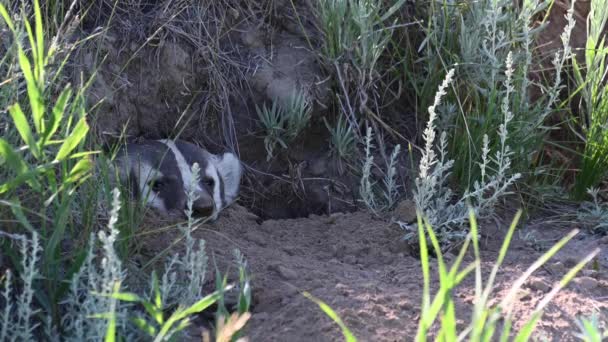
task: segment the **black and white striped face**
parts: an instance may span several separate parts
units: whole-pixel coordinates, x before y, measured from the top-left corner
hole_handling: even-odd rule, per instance
[[[117,156],[115,163],[119,165],[121,181],[127,181],[131,184],[130,189],[135,196],[144,200],[146,204],[164,214],[177,213],[183,214],[187,204],[187,194],[192,192],[196,199],[193,204],[194,211],[199,215],[216,219],[220,211],[234,201],[238,193],[242,169],[239,161],[233,153],[226,153],[219,155],[214,155],[195,145],[181,140],[160,140],[129,144],[123,148],[123,152]],[[198,163],[200,169],[199,182],[194,182],[195,177],[192,173],[192,167],[193,163]]]

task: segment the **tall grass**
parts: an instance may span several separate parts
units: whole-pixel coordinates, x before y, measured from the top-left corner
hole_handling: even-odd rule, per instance
[[[18,64],[27,90],[25,100],[11,104],[8,109],[12,121],[11,126],[18,134],[20,141],[10,142],[0,137],[0,156],[7,171],[6,178],[0,186],[0,191],[8,200],[1,203],[9,208],[19,223],[18,231],[39,232],[44,253],[41,259],[41,271],[45,281],[44,291],[37,291],[37,300],[51,313],[55,323],[59,318],[57,302],[67,291],[68,285],[60,281],[66,276],[70,276],[83,260],[85,249],[75,250],[69,256],[61,250],[68,237],[67,233],[74,221],[75,195],[76,189],[89,177],[92,163],[89,157],[94,152],[86,150],[84,146],[89,128],[87,121],[83,92],[87,88],[82,84],[75,93],[69,84],[64,86],[54,101],[52,92],[55,85],[47,66],[55,56],[57,46],[49,43],[45,36],[42,14],[37,0],[33,7],[34,22],[30,23],[26,13],[22,13],[19,23],[23,25],[24,30],[19,27],[4,5],[0,4],[0,15],[12,33]],[[11,245],[4,244],[3,248],[15,263],[18,258]],[[23,30],[27,39],[20,37]]]
[[[608,174],[608,125],[608,91],[607,78],[608,68],[606,68],[608,52],[604,33],[608,19],[608,1],[602,0],[591,1],[591,9],[587,22],[587,40],[584,53],[585,65],[581,66],[573,56],[572,60],[574,73],[577,86],[581,89],[584,106],[581,108],[583,112],[583,121],[581,125],[583,129],[584,149],[580,171],[576,176],[573,192],[574,197],[579,200],[584,198],[588,189],[597,186]]]
[[[514,118],[511,122],[509,141],[517,141],[517,147],[512,150],[512,166],[516,172],[522,173],[521,181],[533,183],[539,174],[548,174],[554,170],[540,168],[537,161],[545,145],[545,139],[549,130],[545,125],[546,119],[560,107],[559,94],[564,86],[561,74],[571,54],[569,44],[574,21],[571,8],[567,17],[568,22],[562,36],[563,50],[556,52],[553,62],[554,82],[546,84],[534,84],[530,79],[529,74],[535,65],[533,61],[535,36],[545,27],[545,18],[539,16],[551,5],[551,1],[536,0],[524,1],[518,9],[510,0],[483,0],[466,3],[462,5],[451,2],[431,2],[425,9],[428,20],[424,32],[425,36],[419,48],[421,56],[407,73],[410,83],[417,94],[421,108],[426,108],[432,104],[433,93],[442,80],[438,77],[452,67],[456,69],[458,77],[453,86],[455,99],[453,105],[437,108],[442,130],[448,131],[450,159],[454,160],[453,176],[462,189],[466,189],[481,181],[482,175],[477,163],[482,158],[485,135],[489,137],[489,147],[493,150],[499,149],[499,129],[503,121],[502,110],[506,96],[508,106]],[[506,62],[509,53],[512,57],[511,93],[504,86]],[[536,86],[541,87],[544,96],[531,103],[528,93]]]
[[[514,282],[505,297],[495,305],[491,304],[491,295],[498,272],[506,256],[512,237],[521,215],[521,210],[515,217],[502,244],[498,257],[484,285],[483,280],[478,236],[479,232],[473,211],[470,211],[470,230],[458,256],[449,269],[444,260],[438,238],[428,220],[419,213],[418,220],[419,241],[424,282],[421,317],[417,334],[416,341],[427,341],[431,328],[436,324],[438,328],[436,335],[439,340],[446,341],[466,340],[475,341],[508,340],[514,336],[514,341],[525,341],[529,340],[547,305],[555,296],[562,289],[575,277],[577,273],[599,253],[599,249],[593,251],[566,273],[547,295],[540,301],[528,319],[524,323],[519,331],[513,330],[513,308],[516,302],[517,295],[525,281],[571,240],[579,232],[575,230],[559,241],[535,262]],[[461,331],[457,331],[457,314],[455,310],[454,289],[472,272],[475,277],[475,298],[471,320]],[[431,240],[432,250],[436,253],[437,258],[440,286],[435,297],[430,296],[430,274],[429,249],[426,236]],[[472,244],[474,260],[470,265],[461,267],[465,255]]]

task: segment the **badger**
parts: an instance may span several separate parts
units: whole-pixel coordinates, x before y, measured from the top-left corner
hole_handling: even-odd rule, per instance
[[[192,209],[197,214],[215,220],[222,209],[234,202],[238,193],[242,171],[242,167],[238,158],[232,153],[227,152],[220,155],[212,154],[194,144],[181,140],[166,140],[147,140],[135,143],[127,143],[119,149],[113,164],[118,180],[129,189],[131,194],[136,198],[143,200],[145,205],[154,209],[164,215],[185,215],[188,199],[188,193],[192,192],[195,196]],[[198,184],[193,182],[194,178],[192,167],[194,163],[198,163],[200,171]]]

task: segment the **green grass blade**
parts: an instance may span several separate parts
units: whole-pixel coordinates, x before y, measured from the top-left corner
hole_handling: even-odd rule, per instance
[[[32,119],[37,133],[41,134],[43,131],[43,124],[42,120],[44,109],[44,105],[42,95],[34,76],[29,59],[21,47],[19,47],[18,56],[19,64],[24,76],[26,83],[28,96],[32,113]]]
[[[84,159],[79,160],[70,171],[67,178],[65,179],[64,184],[71,184],[76,182],[87,174],[93,167],[92,161],[87,158],[82,158]]]
[[[150,324],[143,318],[139,317],[136,317],[131,319],[131,320],[135,325],[137,327],[141,330],[143,331],[150,336],[155,336],[157,332],[157,330],[154,326]]]
[[[15,201],[10,205],[11,210],[17,219],[21,224],[24,227],[32,233],[36,232],[36,230],[31,224],[23,212],[21,204],[17,201]]]
[[[536,310],[538,311],[543,310],[546,305],[555,297],[555,295],[569,283],[583,267],[599,254],[600,250],[601,249],[597,248],[594,250],[567,272],[557,284],[545,297],[542,301],[538,303]]]
[[[350,342],[356,342],[357,340],[353,333],[350,330],[335,311],[328,305],[324,302],[307,292],[301,293],[308,299],[312,301],[317,304],[324,313],[336,323],[340,327],[345,340],[345,341]]]
[[[28,168],[25,162],[19,154],[15,153],[14,149],[10,146],[6,140],[0,138],[0,156],[2,161],[1,165],[6,163],[10,169],[12,169],[15,173],[20,174],[27,172]]]
[[[52,110],[52,114],[50,118],[49,124],[44,134],[44,138],[41,144],[45,144],[56,132],[59,126],[66,111],[67,104],[72,94],[72,88],[66,87],[62,92],[58,98],[56,103]]]
[[[13,33],[15,36],[16,34],[15,27],[10,15],[7,10],[5,6],[1,3],[0,4],[0,15],[9,28]]]
[[[423,275],[423,289],[422,300],[421,315],[417,334],[416,341],[421,342],[426,340],[426,332],[429,327],[431,322],[429,322],[427,317],[430,306],[430,271],[428,251],[422,218],[422,213],[417,210],[417,218],[418,234],[420,253],[421,267]]]
[[[85,117],[82,117],[79,121],[74,128],[71,134],[66,138],[64,142],[60,148],[55,160],[60,161],[68,157],[71,152],[82,142],[86,135],[89,129],[89,127]]]
[[[24,143],[29,147],[31,152],[36,158],[40,158],[39,150],[26,117],[25,116],[18,102],[13,105],[9,108],[9,112],[13,120],[14,124]]]
[[[501,302],[500,306],[504,308],[510,307],[510,305],[513,301],[517,293],[522,286],[532,273],[543,265],[565,245],[569,241],[576,235],[578,234],[579,230],[575,229],[566,236],[556,243],[550,250],[546,252],[526,270],[523,275],[518,278],[513,285],[510,290]]]
[[[529,320],[519,332],[513,341],[516,342],[527,342],[529,339],[536,326],[542,315],[542,312],[535,312]]]
[[[36,67],[38,71],[37,79],[40,85],[42,85],[44,81],[44,62],[45,58],[44,45],[44,40],[43,23],[39,1],[40,0],[34,0],[35,29],[37,48],[37,56]]]

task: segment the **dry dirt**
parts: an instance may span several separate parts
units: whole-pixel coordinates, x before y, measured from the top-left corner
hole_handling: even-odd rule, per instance
[[[238,248],[247,258],[253,286],[253,314],[245,333],[253,341],[341,341],[340,329],[300,292],[308,291],[334,308],[360,341],[402,341],[413,340],[419,318],[422,288],[420,264],[413,249],[401,242],[402,232],[396,225],[375,218],[364,212],[294,219],[261,221],[242,207],[236,205],[224,211],[217,222],[199,227],[193,235],[207,241],[207,253],[223,271],[233,261],[233,249]],[[546,337],[550,341],[573,341],[572,332],[576,329],[575,318],[597,312],[605,318],[608,311],[608,237],[601,238],[581,232],[553,259],[535,274],[525,286],[514,312],[517,326],[526,319],[540,300],[550,291],[554,283],[588,252],[597,247],[604,249],[595,263],[599,271],[587,268],[550,304],[537,330],[536,337]],[[544,219],[519,227],[498,278],[494,293],[497,299],[504,296],[516,278],[556,241],[576,227],[554,224]],[[482,224],[484,267],[489,270],[497,256],[506,225]],[[474,280],[471,276],[460,286],[456,296],[461,328],[467,322],[473,298]],[[172,240],[156,236],[154,244],[146,244],[152,255]],[[213,279],[208,279],[209,290],[213,290]],[[448,253],[448,261],[455,257]],[[434,279],[433,290],[437,287]]]

